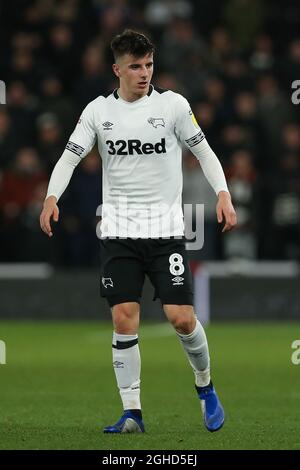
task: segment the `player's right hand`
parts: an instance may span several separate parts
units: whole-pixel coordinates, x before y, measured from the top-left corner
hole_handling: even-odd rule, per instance
[[[43,210],[42,211],[40,217],[40,223],[41,229],[50,237],[54,236],[51,227],[51,219],[52,217],[55,222],[57,222],[59,218],[59,210],[57,204],[56,205],[57,200],[55,196],[49,196],[44,202]]]

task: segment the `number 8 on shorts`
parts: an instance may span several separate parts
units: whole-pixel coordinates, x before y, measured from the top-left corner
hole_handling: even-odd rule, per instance
[[[169,268],[171,274],[175,276],[178,275],[182,275],[184,272],[185,268],[183,264],[183,258],[181,254],[177,253],[173,253],[169,258],[170,267]]]

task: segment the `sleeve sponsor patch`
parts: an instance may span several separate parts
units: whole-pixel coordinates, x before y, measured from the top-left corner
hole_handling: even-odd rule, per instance
[[[205,137],[205,136],[202,130],[200,130],[196,135],[186,140],[185,141],[189,147],[192,147],[196,145],[202,141]]]
[[[79,145],[74,143],[74,142],[69,141],[66,146],[67,147],[65,148],[74,153],[80,157],[81,156],[85,149]]]

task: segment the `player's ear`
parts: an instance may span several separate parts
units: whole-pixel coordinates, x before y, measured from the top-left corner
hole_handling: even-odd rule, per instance
[[[114,74],[118,77],[120,77],[120,70],[118,64],[113,64],[112,67]]]

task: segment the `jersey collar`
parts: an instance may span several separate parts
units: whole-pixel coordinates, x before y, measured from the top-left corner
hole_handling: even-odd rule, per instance
[[[151,83],[149,89],[148,94],[137,100],[133,102],[127,102],[127,101],[122,99],[119,95],[117,90],[116,88],[113,92],[113,96],[116,98],[114,99],[119,99],[129,104],[134,103],[143,99],[147,96],[149,97],[152,93],[154,89],[154,87]]]

